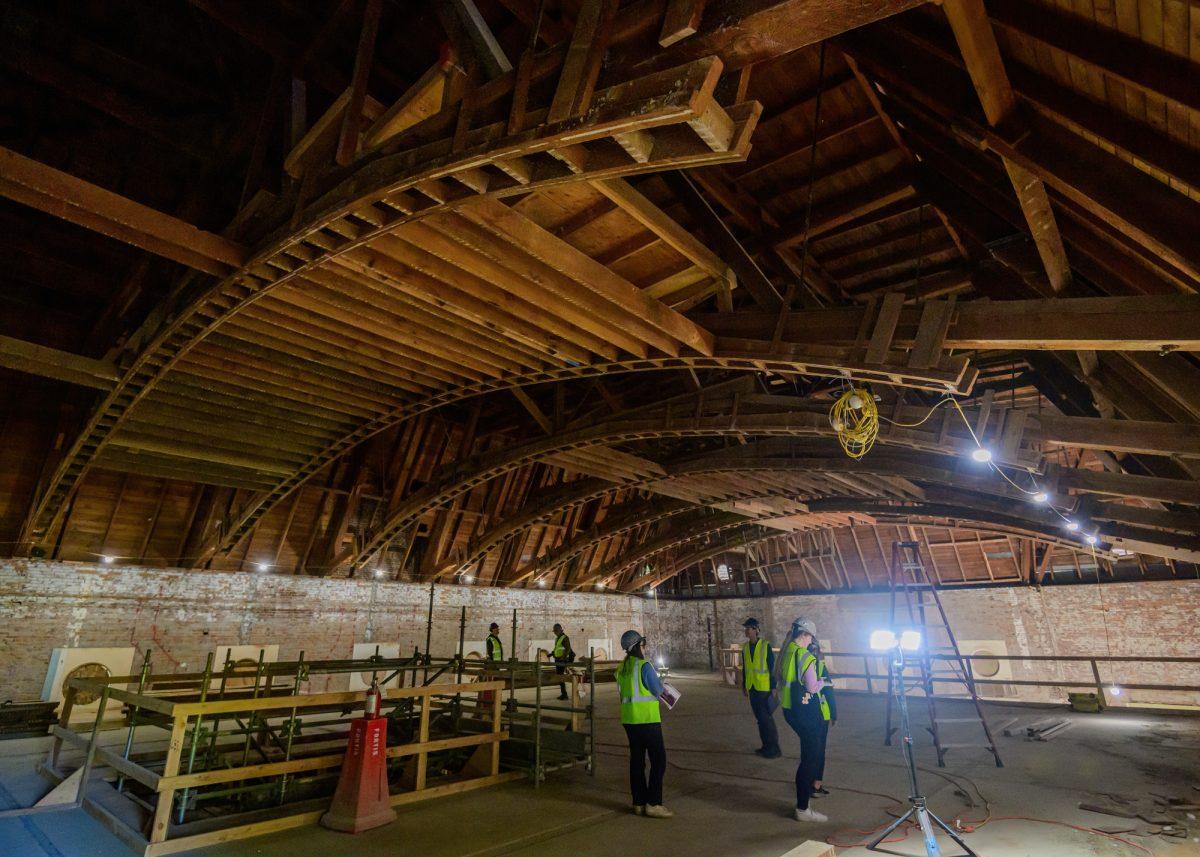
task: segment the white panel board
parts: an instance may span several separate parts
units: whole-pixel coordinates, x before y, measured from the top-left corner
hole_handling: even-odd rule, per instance
[[[351,657],[357,660],[371,657],[378,653],[382,658],[394,659],[399,657],[400,643],[364,643],[353,643]],[[371,671],[350,673],[349,691],[365,690],[369,687],[371,676]],[[399,687],[399,676],[393,678],[386,682],[382,682],[388,673],[384,672],[378,675],[382,688],[390,688]]]
[[[620,660],[625,655],[619,648],[619,646],[615,646],[611,640],[603,638],[589,638],[587,642],[588,646],[588,650],[577,655],[580,656],[588,656],[590,652],[595,652],[595,657],[598,661],[609,660]]]
[[[125,676],[134,674],[134,662],[138,652],[132,647],[103,648],[99,647],[61,647],[52,650],[48,669],[42,692],[42,701],[62,702],[65,680],[77,671],[102,676]],[[99,705],[99,698],[81,704],[78,700],[72,709],[71,723],[94,722]],[[110,701],[105,707],[105,721],[122,719],[121,705]],[[115,688],[128,689],[128,683],[110,685]]]

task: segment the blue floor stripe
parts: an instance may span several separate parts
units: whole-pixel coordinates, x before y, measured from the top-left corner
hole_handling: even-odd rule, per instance
[[[30,836],[48,857],[65,857],[64,853],[59,850],[36,824],[31,817],[24,816],[19,819],[23,827]],[[15,809],[21,806],[12,795],[0,782],[0,809]]]

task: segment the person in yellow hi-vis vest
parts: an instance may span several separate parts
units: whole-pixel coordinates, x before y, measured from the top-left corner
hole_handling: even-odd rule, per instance
[[[796,801],[794,817],[801,822],[828,822],[827,816],[812,809],[809,804],[820,765],[826,705],[821,693],[822,686],[818,674],[817,658],[807,648],[816,638],[816,624],[804,618],[797,618],[791,627],[787,641],[776,662],[776,673],[780,689],[785,720],[800,739],[801,755],[795,778]]]
[[[634,814],[652,818],[671,818],[674,814],[663,805],[662,790],[667,761],[662,732],[659,697],[664,693],[664,686],[647,656],[647,641],[637,630],[628,630],[621,637],[621,647],[627,654],[615,674],[620,700],[620,718],[628,739],[630,751],[630,783]],[[646,771],[647,756],[649,760],[649,775]]]
[[[575,653],[572,648],[569,636],[565,634],[563,627],[560,623],[554,623],[553,630],[555,640],[551,654],[556,666],[556,674],[563,675],[567,664],[574,662],[575,658]],[[568,699],[565,683],[560,683],[560,693],[558,699],[563,700]]]
[[[742,647],[742,682],[743,694],[749,698],[751,708],[756,720],[761,746],[755,753],[769,759],[779,758],[782,754],[778,743],[778,733],[773,716],[773,707],[777,703],[776,682],[774,674],[775,656],[770,642],[761,637],[760,622],[755,618],[749,618],[742,624],[748,641]]]
[[[489,625],[489,633],[486,642],[486,659],[490,662],[500,662],[504,660],[503,644],[499,636],[499,625],[494,622]]]

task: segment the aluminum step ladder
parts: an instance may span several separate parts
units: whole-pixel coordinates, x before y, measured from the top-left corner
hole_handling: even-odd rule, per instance
[[[985,748],[993,755],[997,768],[1003,764],[977,692],[970,666],[961,653],[936,589],[929,579],[920,555],[919,543],[913,541],[895,541],[893,545],[889,577],[890,599],[890,621],[893,628],[908,627],[921,631],[922,649],[911,661],[917,672],[916,676],[899,675],[903,694],[919,688],[926,700],[930,721],[929,730],[936,750],[938,766],[945,767],[945,754],[949,749],[970,748]],[[974,708],[975,716],[952,718],[938,716],[936,684],[963,685]],[[962,726],[968,724],[979,724],[986,742],[945,743],[942,733],[942,726]],[[895,729],[892,725],[895,675],[889,669],[885,742],[889,746]],[[897,615],[898,598],[903,598],[902,613]]]

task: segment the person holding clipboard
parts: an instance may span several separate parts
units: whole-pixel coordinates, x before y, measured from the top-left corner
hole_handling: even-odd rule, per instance
[[[660,700],[673,708],[680,695],[675,689],[663,683],[647,657],[647,640],[637,630],[627,630],[619,640],[626,656],[617,670],[616,677],[620,699],[620,718],[628,739],[630,751],[630,781],[633,809],[636,815],[653,818],[671,818],[674,814],[663,805],[662,790],[667,761],[661,725]],[[645,770],[648,757],[649,773]]]

